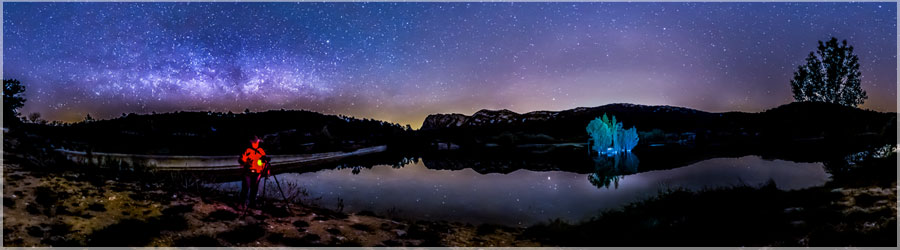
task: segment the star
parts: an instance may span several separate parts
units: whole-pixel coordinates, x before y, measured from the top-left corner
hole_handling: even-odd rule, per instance
[[[896,111],[896,3],[527,3],[184,3],[12,3],[4,3],[4,77],[21,79],[28,89],[24,114],[38,112],[48,120],[78,121],[86,112],[99,119],[117,117],[122,113],[172,112],[191,108],[239,112],[245,109],[301,109],[385,120],[418,127],[429,113],[461,113],[486,109],[510,109],[520,113],[538,110],[558,110],[623,102],[640,104],[681,106],[710,111],[761,111],[790,101],[789,82],[793,72],[819,41],[835,36],[852,44],[860,57],[863,86],[871,96],[862,107],[884,111]]]

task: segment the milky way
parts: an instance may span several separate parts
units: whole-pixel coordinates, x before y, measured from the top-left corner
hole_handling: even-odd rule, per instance
[[[299,109],[380,119],[418,127],[428,113],[471,113],[483,108],[518,111],[558,110],[620,102],[682,106],[710,111],[760,111],[792,101],[789,83],[792,73],[819,41],[833,36],[848,40],[860,58],[863,87],[870,97],[862,107],[884,111],[896,111],[896,3],[8,3],[3,3],[3,77],[20,79],[27,86],[25,113],[39,112],[48,120],[79,121],[88,113],[97,118],[113,118],[125,113],[169,112],[178,110],[255,111],[274,109]]]

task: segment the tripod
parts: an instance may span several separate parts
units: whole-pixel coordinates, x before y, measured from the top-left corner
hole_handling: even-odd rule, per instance
[[[264,180],[263,189],[263,196],[265,197],[266,193],[265,192],[268,181],[269,176],[268,172],[270,164],[269,162],[271,158],[265,157],[264,156],[264,160],[265,166],[261,173],[266,173],[265,182]],[[280,183],[277,178],[277,176],[272,175],[276,183],[276,185],[283,199],[282,200],[285,204],[285,208],[290,212],[292,212],[289,206],[290,204],[280,185]]]
[[[268,181],[269,176],[268,172],[270,164],[269,165],[270,158],[264,156],[263,160],[265,165],[262,171],[260,171],[260,174],[266,174],[263,186],[263,197],[267,196],[266,195],[266,188]],[[293,213],[289,206],[290,204],[284,193],[276,176],[272,176],[275,180],[277,186],[281,194],[286,207],[282,207],[287,209],[289,213]],[[241,218],[245,216],[249,206],[245,206],[239,218]]]

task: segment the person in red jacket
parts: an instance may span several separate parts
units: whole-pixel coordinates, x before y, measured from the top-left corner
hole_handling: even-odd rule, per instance
[[[255,200],[257,193],[260,179],[263,177],[263,174],[268,175],[270,171],[265,167],[268,161],[265,151],[258,145],[263,141],[255,136],[251,140],[251,148],[246,149],[239,160],[242,166],[244,171],[240,196],[244,206],[255,207]]]

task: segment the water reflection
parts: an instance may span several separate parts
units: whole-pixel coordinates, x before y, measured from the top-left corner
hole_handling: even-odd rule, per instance
[[[582,165],[585,169],[595,167],[596,173],[583,174],[566,171],[539,171],[523,169],[511,170],[507,173],[480,173],[473,167],[456,170],[434,169],[415,158],[406,158],[394,164],[377,165],[345,164],[337,169],[314,172],[277,174],[282,184],[293,183],[309,192],[303,201],[336,210],[343,208],[344,212],[372,211],[377,214],[420,220],[443,220],[477,224],[490,223],[514,226],[525,226],[558,218],[574,223],[598,215],[601,211],[620,208],[626,204],[646,199],[658,194],[660,189],[675,188],[698,191],[708,188],[717,188],[741,185],[760,186],[773,179],[779,189],[790,190],[822,185],[830,178],[820,163],[800,163],[778,160],[765,160],[757,156],[748,156],[737,158],[719,158],[702,161],[680,168],[642,172],[638,173],[638,157],[624,155],[620,158],[611,158],[607,161],[597,161],[594,166]],[[225,183],[221,188],[237,192],[241,186],[239,182]],[[280,197],[273,187],[267,190],[269,197]]]
[[[387,165],[394,169],[398,169],[410,164],[418,164],[419,158],[417,157],[400,157],[399,156],[400,160],[395,162],[394,161],[386,160],[388,162],[394,162],[392,163],[385,163],[385,160],[379,161],[381,163],[377,164],[370,163],[366,164],[364,161],[360,161],[359,159],[338,164],[333,169],[339,170],[346,169],[350,169],[352,174],[356,175],[360,173],[364,169],[370,169],[375,166],[382,165]]]
[[[591,184],[599,188],[610,188],[611,183],[615,189],[618,189],[620,180],[626,175],[637,173],[639,162],[638,157],[629,151],[630,152],[608,155],[593,156],[594,168],[594,172],[588,175],[588,179]]]

